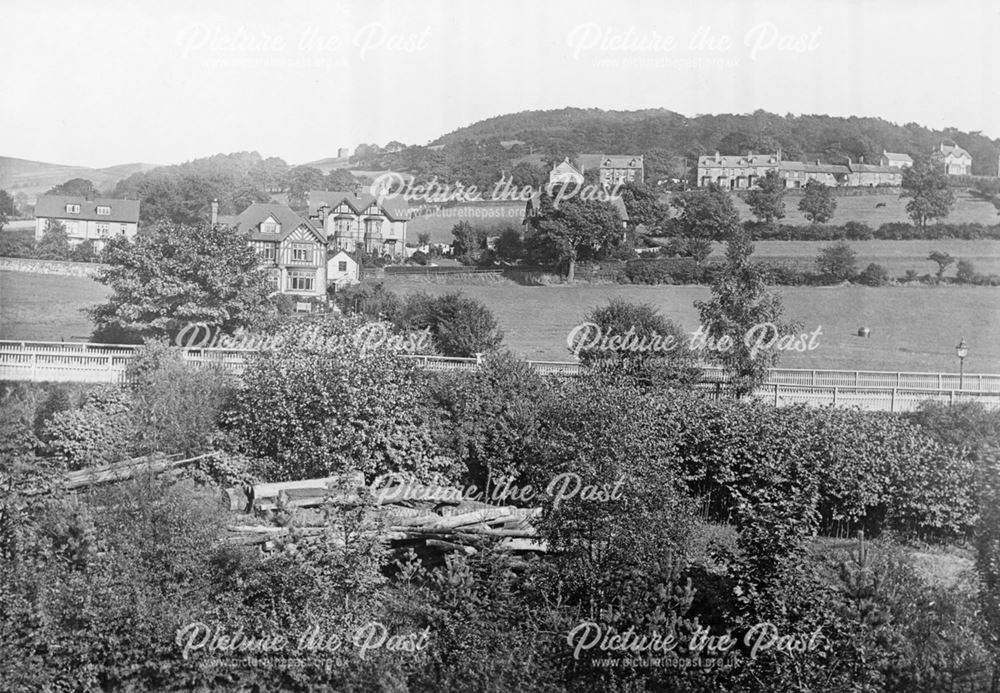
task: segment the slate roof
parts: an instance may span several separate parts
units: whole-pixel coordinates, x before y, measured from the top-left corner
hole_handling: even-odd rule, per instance
[[[889,165],[893,165],[893,162],[903,163],[912,165],[913,162],[911,157],[904,153],[895,153],[884,151],[883,152],[883,156],[889,163]]]
[[[777,165],[780,161],[779,157],[775,154],[750,154],[746,155],[720,155],[718,163],[715,156],[711,155],[699,157],[699,166],[709,166],[733,168],[767,165]]]
[[[342,203],[346,203],[355,213],[360,215],[378,199],[374,195],[364,192],[360,193],[339,191],[310,191],[308,195],[310,216],[316,216],[323,205],[327,206],[331,211],[336,208]],[[409,219],[409,206],[407,200],[401,195],[396,194],[382,197],[380,207],[388,219],[392,221],[405,221]]]
[[[139,200],[132,200],[105,198],[88,199],[78,196],[50,195],[42,195],[37,198],[35,209],[35,217],[48,219],[89,220],[104,222],[125,223],[138,223],[139,215]],[[70,213],[65,210],[66,204],[78,204],[80,208],[80,213]],[[95,209],[99,206],[110,206],[110,215],[98,215]]]
[[[643,155],[602,155],[600,164],[601,168],[611,168],[615,169],[630,168],[643,168]]]
[[[620,196],[616,196],[606,201],[616,210],[621,221],[628,222],[629,216],[624,201]],[[540,205],[540,201],[541,193],[536,192],[528,200],[526,208],[526,212],[533,215],[538,209]]]
[[[319,241],[325,243],[325,237],[322,231],[309,221],[303,218],[285,205],[269,203],[254,203],[236,217],[236,227],[242,231],[249,231],[250,240],[282,241],[301,226],[305,226],[314,233]],[[276,234],[261,232],[259,226],[272,216],[280,226],[280,232]]]
[[[950,145],[942,143],[939,146],[938,153],[945,156],[952,155],[960,157],[968,157],[971,161],[971,155],[964,149],[957,145]]]
[[[849,162],[848,167],[853,172],[878,173],[897,174],[901,173],[897,167]]]
[[[795,161],[783,161],[778,164],[780,170],[802,171],[804,172],[815,173],[848,174],[849,170],[847,166],[819,163],[810,163]],[[874,167],[880,169],[883,167]]]

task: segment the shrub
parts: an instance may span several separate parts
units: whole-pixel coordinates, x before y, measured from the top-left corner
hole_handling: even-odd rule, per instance
[[[462,296],[458,291],[434,297],[422,292],[408,296],[399,313],[396,323],[401,329],[414,331],[429,330],[439,352],[446,356],[457,357],[471,357],[478,353],[488,353],[500,347],[503,336],[492,313],[482,302]]]
[[[422,374],[413,363],[398,358],[403,345],[386,338],[394,333],[386,323],[369,323],[357,315],[342,318],[332,317],[305,324],[287,326],[276,335],[282,341],[283,349],[257,354],[243,374],[243,384],[222,416],[223,427],[234,434],[238,451],[261,461],[260,474],[269,480],[304,479],[360,469],[369,480],[382,473],[401,471],[425,474],[446,464],[431,436],[431,414],[423,391]]]
[[[842,241],[832,246],[829,246],[821,250],[816,260],[817,269],[823,275],[835,281],[847,281],[853,278],[856,273],[856,254],[846,242]]]
[[[869,286],[883,286],[889,283],[890,278],[887,270],[882,266],[875,263],[870,263],[862,272],[858,274],[856,280],[860,283]]]
[[[409,259],[412,263],[423,266],[427,264],[429,258],[427,254],[422,251],[418,250],[411,255]]]
[[[44,426],[43,435],[48,442],[48,451],[71,469],[78,469],[86,466],[115,462],[128,458],[134,450],[136,432],[132,415],[134,402],[128,392],[116,386],[107,386],[96,389],[88,394],[79,408],[55,413]]]
[[[978,283],[977,280],[979,276],[971,262],[967,260],[959,260],[956,269],[956,280],[960,283]]]

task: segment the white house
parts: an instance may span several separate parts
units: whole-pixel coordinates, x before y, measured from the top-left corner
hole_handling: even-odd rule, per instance
[[[554,166],[549,175],[549,184],[569,184],[582,185],[584,181],[584,176],[582,170],[578,170],[566,157],[564,161]]]
[[[327,278],[329,283],[340,287],[359,283],[360,279],[360,270],[358,262],[347,251],[341,250],[327,260]]]
[[[957,145],[949,145],[942,143],[938,147],[932,154],[933,159],[943,164],[948,175],[967,175],[971,174],[972,164],[972,157],[967,151]]]
[[[35,232],[36,242],[41,239],[50,222],[60,222],[65,227],[70,245],[76,245],[87,240],[94,241],[95,248],[99,250],[108,238],[119,236],[132,238],[136,236],[139,217],[139,201],[107,198],[88,199],[76,196],[50,195],[40,195],[37,200],[35,208],[36,225]]]
[[[912,158],[908,155],[904,153],[896,153],[888,152],[884,149],[879,163],[881,166],[892,167],[903,169],[912,167],[913,163]]]

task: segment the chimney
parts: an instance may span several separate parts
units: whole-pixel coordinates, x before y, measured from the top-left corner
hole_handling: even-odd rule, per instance
[[[716,164],[721,163],[721,156],[719,151],[717,150],[715,154],[715,160]]]
[[[864,157],[862,154],[859,158],[859,162],[860,164],[864,164]]]
[[[820,160],[818,159],[815,160],[815,165],[818,166],[820,166]]]
[[[217,225],[218,221],[218,209],[219,207],[217,199],[213,199],[211,206],[211,224],[213,227]]]
[[[329,209],[328,205],[324,204],[320,206],[318,211],[321,225],[324,230],[326,229],[326,221]]]

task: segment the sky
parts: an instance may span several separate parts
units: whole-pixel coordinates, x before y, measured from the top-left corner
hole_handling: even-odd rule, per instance
[[[296,164],[336,155],[337,149],[365,142],[425,144],[443,134],[485,118],[521,110],[572,107],[626,110],[663,107],[683,114],[769,112],[870,116],[1000,136],[1000,4],[992,0],[824,0],[710,2],[647,0],[508,0],[504,2],[347,0],[175,0],[157,3],[126,0],[0,0],[0,155],[71,165],[99,167],[135,162],[171,164],[217,153],[252,150]]]

